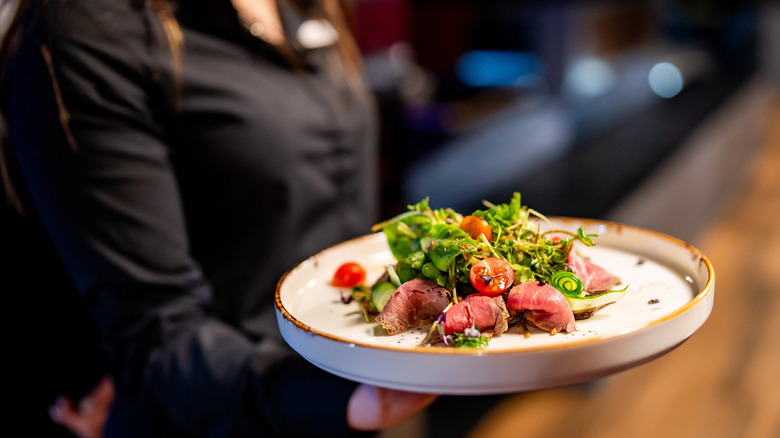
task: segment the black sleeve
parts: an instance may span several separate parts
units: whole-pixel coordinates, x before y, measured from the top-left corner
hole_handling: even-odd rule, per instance
[[[167,429],[197,436],[251,435],[347,435],[346,403],[356,384],[328,375],[272,343],[250,341],[242,332],[220,320],[210,309],[213,290],[190,254],[183,211],[164,133],[163,96],[170,85],[154,66],[168,61],[166,49],[144,31],[151,21],[142,13],[116,12],[137,2],[112,0],[89,2],[61,2],[71,5],[58,12],[56,32],[36,39],[34,32],[21,48],[5,80],[9,133],[26,185],[49,234],[99,326],[122,403],[131,404],[134,427],[154,426],[159,434]]]

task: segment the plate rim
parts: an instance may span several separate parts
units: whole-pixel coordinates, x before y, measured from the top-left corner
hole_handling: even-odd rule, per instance
[[[499,350],[450,348],[423,346],[405,347],[372,344],[344,338],[313,328],[294,317],[284,306],[281,299],[281,288],[287,277],[303,264],[311,263],[321,254],[354,241],[377,238],[381,231],[361,235],[332,245],[298,263],[283,274],[277,283],[275,294],[275,308],[282,318],[304,332],[355,347],[409,354],[451,355],[466,356],[485,356],[512,355],[559,350],[570,350],[608,341],[612,339],[625,337],[642,332],[673,319],[702,303],[714,291],[715,277],[714,267],[704,253],[694,246],[680,239],[659,231],[607,220],[558,216],[547,217],[553,221],[580,223],[588,227],[602,225],[619,229],[629,229],[634,232],[650,235],[655,238],[663,240],[688,251],[701,263],[705,265],[708,279],[692,299],[670,313],[653,320],[637,324],[606,334],[574,340],[561,344],[550,344],[511,348],[506,348]],[[709,313],[696,329],[705,323]],[[681,338],[682,342],[693,333]]]

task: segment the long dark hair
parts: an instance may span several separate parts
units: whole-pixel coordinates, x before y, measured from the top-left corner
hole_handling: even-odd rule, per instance
[[[337,49],[346,67],[347,79],[353,85],[362,85],[360,72],[362,68],[359,48],[352,35],[352,25],[348,0],[288,0],[303,11],[310,13],[316,11],[331,23],[339,34]],[[171,56],[177,90],[177,95],[181,96],[181,81],[182,56],[185,43],[181,29],[168,0],[143,0],[146,7],[151,8],[163,31]],[[12,57],[22,37],[21,24],[27,13],[38,14],[50,0],[41,0],[40,7],[35,11],[29,10],[33,0],[20,0],[0,45],[0,71],[2,71]],[[0,177],[5,191],[7,203],[22,215],[26,211],[15,188],[13,176],[9,165],[12,151],[7,138],[3,121],[0,116]],[[68,114],[60,99],[56,81],[54,81],[55,95],[60,113],[60,118],[68,141],[72,148],[76,149],[76,144],[70,133],[68,126]],[[290,54],[283,46],[278,49],[290,58]],[[48,48],[42,47],[43,55],[48,60]]]

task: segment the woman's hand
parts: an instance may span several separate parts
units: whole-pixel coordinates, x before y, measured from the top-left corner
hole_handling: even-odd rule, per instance
[[[50,407],[49,414],[54,422],[64,427],[79,438],[95,438],[102,437],[104,428],[114,396],[114,388],[111,378],[104,377],[95,387],[76,404],[71,400],[61,396],[56,399],[55,404]]]
[[[365,384],[360,384],[353,393],[348,403],[347,416],[348,424],[352,429],[365,431],[382,429],[399,424],[408,419],[432,403],[439,396],[431,394],[414,393],[383,388]]]

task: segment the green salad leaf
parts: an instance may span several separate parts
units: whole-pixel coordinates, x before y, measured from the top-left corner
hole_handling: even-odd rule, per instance
[[[423,249],[422,239],[429,235],[434,225],[459,224],[463,217],[451,209],[432,210],[429,206],[427,197],[416,204],[408,206],[408,211],[372,227],[374,231],[382,230],[387,237],[390,248],[395,258],[399,260],[406,258],[412,254]]]
[[[550,283],[564,294],[575,314],[586,317],[602,307],[614,302],[624,294],[625,290],[588,295],[582,292],[582,280],[572,273],[567,261],[575,241],[587,246],[594,246],[597,235],[588,233],[581,227],[574,231],[553,228],[553,222],[538,212],[523,205],[520,194],[515,192],[509,202],[497,205],[483,200],[484,208],[476,210],[470,215],[485,221],[490,228],[489,234],[479,219],[479,227],[473,228],[474,218],[467,218],[452,209],[431,209],[427,198],[409,206],[407,211],[374,226],[371,230],[384,232],[396,263],[387,266],[387,281],[379,282],[371,291],[367,288],[355,289],[354,297],[363,305],[366,314],[379,312],[397,287],[413,278],[424,278],[432,280],[449,291],[450,303],[433,324],[426,340],[436,331],[455,347],[485,348],[489,341],[489,336],[481,336],[479,328],[445,337],[439,318],[452,306],[458,302],[458,286],[462,283],[470,283],[469,271],[476,262],[492,257],[506,260],[514,271],[514,285],[535,280]],[[542,228],[542,222],[551,225]]]
[[[455,261],[457,257],[463,254],[470,254],[476,251],[477,243],[464,231],[459,226],[448,223],[437,224],[432,227],[428,235],[424,237],[421,241],[423,248],[430,258],[434,266],[441,271],[448,271],[450,267]]]
[[[473,337],[467,336],[461,333],[455,333],[449,336],[453,344],[452,346],[458,348],[485,348],[489,346],[490,337],[486,336],[475,336]]]
[[[546,217],[522,204],[520,193],[514,193],[510,201],[503,204],[484,202],[485,208],[474,211],[471,215],[484,219],[491,228],[492,241],[488,241],[483,235],[476,240],[460,227],[463,216],[451,209],[431,209],[427,198],[407,207],[408,211],[374,226],[373,230],[381,230],[385,233],[388,243],[397,263],[391,270],[395,281],[403,282],[413,278],[429,278],[450,290],[454,302],[456,285],[460,282],[468,282],[469,271],[474,262],[489,257],[499,257],[510,263],[515,271],[515,283],[536,280],[550,281],[554,273],[567,269],[566,261],[574,241],[579,241],[588,246],[594,245],[593,234],[586,234],[582,228],[574,232],[563,230],[553,230],[542,232],[539,225],[541,221],[549,221]]]

